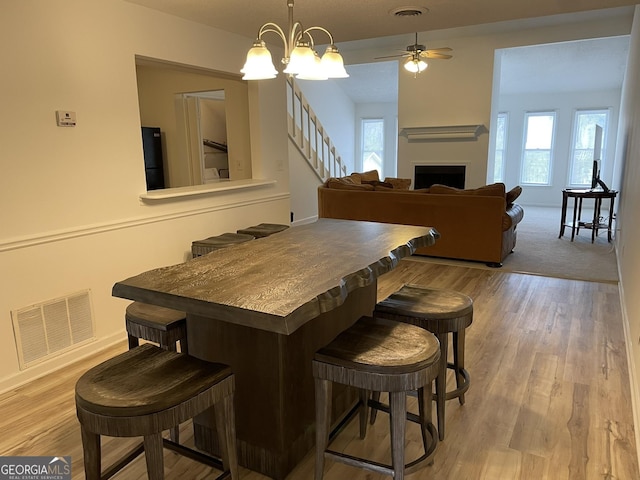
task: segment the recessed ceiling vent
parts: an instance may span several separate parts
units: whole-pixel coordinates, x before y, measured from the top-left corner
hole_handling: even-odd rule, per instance
[[[398,7],[391,10],[390,14],[397,17],[416,17],[428,12],[428,10],[426,7],[412,6],[401,6],[403,7]]]
[[[16,310],[11,312],[20,368],[22,370],[91,341],[95,340],[90,291],[86,290],[64,297],[50,300]]]

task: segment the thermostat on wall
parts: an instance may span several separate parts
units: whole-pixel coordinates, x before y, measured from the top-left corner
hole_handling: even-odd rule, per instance
[[[76,113],[68,111],[56,111],[57,126],[66,127],[72,127],[76,126]]]

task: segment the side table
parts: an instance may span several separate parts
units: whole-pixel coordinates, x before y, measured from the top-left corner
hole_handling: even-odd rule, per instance
[[[563,194],[561,220],[559,239],[564,235],[565,226],[571,228],[571,241],[573,241],[576,233],[579,233],[579,228],[584,228],[591,229],[592,235],[592,243],[594,242],[599,230],[606,228],[608,235],[608,242],[612,242],[612,225],[614,213],[614,203],[618,192],[614,190],[605,191],[603,190],[581,189],[564,189]],[[584,198],[589,199],[594,199],[594,210],[592,222],[581,222],[582,203]],[[601,207],[603,199],[610,199],[608,223],[600,223]],[[567,223],[566,218],[568,199],[574,198],[573,213],[573,219],[571,223]]]

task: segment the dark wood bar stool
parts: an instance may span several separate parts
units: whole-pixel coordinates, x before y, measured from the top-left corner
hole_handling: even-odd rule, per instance
[[[139,338],[156,343],[162,348],[173,351],[177,351],[177,342],[180,342],[181,353],[188,353],[186,326],[186,313],[171,309],[139,302],[134,302],[127,306],[125,313],[125,320],[128,336],[129,348],[133,348],[139,345]]]
[[[146,456],[147,472],[149,480],[164,479],[163,446],[224,471],[218,478],[239,479],[238,473],[233,398],[235,387],[234,377],[228,365],[205,362],[189,355],[165,350],[151,344],[145,344],[114,357],[91,369],[81,376],[76,385],[75,394],[77,416],[80,423],[83,444],[85,476],[87,480],[97,480],[110,478],[144,451]],[[222,461],[162,438],[162,432],[208,409],[214,409],[220,444]],[[101,435],[116,437],[144,436],[144,442],[102,473],[101,461]]]
[[[431,387],[439,368],[440,350],[437,338],[426,330],[407,324],[363,316],[351,327],[340,334],[329,344],[316,352],[312,365],[315,382],[316,422],[316,455],[315,480],[322,480],[325,458],[392,476],[396,480],[403,480],[405,475],[414,472],[426,462],[431,461],[437,445],[437,434],[431,420]],[[367,401],[372,390],[389,392],[392,465],[386,465],[366,459],[329,450],[332,382],[348,385],[360,389],[360,437],[365,438]],[[425,453],[417,459],[405,465],[405,432],[407,419],[420,423]],[[419,416],[406,413],[406,393],[415,390],[419,393]]]
[[[128,344],[130,349],[139,346],[139,339],[157,343],[163,349],[177,352],[177,343],[180,342],[180,349],[183,354],[188,352],[186,321],[186,313],[171,309],[139,302],[134,302],[127,306],[125,313],[126,330],[128,335]],[[171,431],[171,440],[179,443],[179,426],[175,426]]]
[[[237,234],[246,234],[254,236],[256,238],[263,238],[285,230],[290,227],[287,225],[280,224],[260,223],[260,224],[248,227],[244,229],[237,230]]]
[[[226,232],[220,235],[209,237],[205,239],[192,242],[191,252],[192,250],[192,259],[212,252],[221,249],[249,241],[254,240],[255,236],[247,234]]]
[[[404,285],[402,288],[377,304],[374,311],[374,317],[388,319],[416,325],[435,334],[440,342],[442,353],[442,360],[436,383],[436,395],[438,431],[440,440],[445,438],[445,406],[446,400],[457,398],[462,406],[465,401],[465,393],[470,385],[470,377],[464,365],[465,339],[465,329],[471,325],[473,316],[473,300],[468,296],[457,291],[434,289],[418,285]],[[446,381],[447,367],[455,371],[457,389],[447,392]],[[453,355],[453,363],[448,363],[448,336],[452,333]],[[372,410],[371,422],[375,421],[375,410]]]

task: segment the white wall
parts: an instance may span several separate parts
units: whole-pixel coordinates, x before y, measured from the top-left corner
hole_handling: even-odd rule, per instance
[[[322,183],[314,171],[303,156],[299,151],[293,142],[289,142],[289,169],[291,180],[290,184],[291,204],[291,212],[293,215],[293,225],[298,225],[312,222],[316,220],[318,215],[317,189]]]
[[[302,92],[325,131],[329,136],[349,174],[354,170],[355,108],[354,104],[338,85],[339,79],[323,81],[311,81],[297,80],[296,84]],[[317,189],[321,182],[313,170],[291,142],[288,149],[289,157],[291,200],[291,209],[294,224],[308,223],[317,219]]]
[[[613,172],[621,90],[585,92],[569,92],[550,94],[502,95],[499,99],[498,110],[493,113],[505,112],[509,114],[507,141],[505,157],[505,175],[504,182],[508,188],[521,184],[520,171],[523,143],[525,113],[532,111],[553,111],[556,115],[556,126],[552,156],[552,177],[550,186],[523,186],[523,191],[518,202],[524,205],[561,206],[562,200],[562,190],[568,186],[569,161],[571,153],[575,112],[579,109],[609,109],[609,140],[606,147],[601,177],[608,185],[612,186]]]
[[[289,209],[285,84],[282,79],[249,86],[252,137],[251,160],[253,177],[275,179],[276,185],[220,194],[201,195],[176,201],[142,202],[139,195],[146,191],[142,155],[134,57],[138,55],[235,74],[240,69],[252,40],[183,20],[118,0],[26,0],[3,3],[0,19],[0,63],[3,73],[3,114],[0,118],[0,271],[2,275],[0,294],[0,391],[49,371],[125,336],[123,313],[127,301],[110,296],[114,282],[149,269],[186,260],[191,241],[261,222],[288,223]],[[92,294],[98,342],[23,372],[19,372],[10,312],[15,309],[89,288]],[[55,110],[75,110],[78,124],[73,128],[56,127]]]
[[[355,116],[355,105],[339,86],[340,79],[332,79],[324,81],[297,80],[296,83],[306,98],[318,118],[326,130],[349,172],[354,168],[355,130],[354,120]]]

